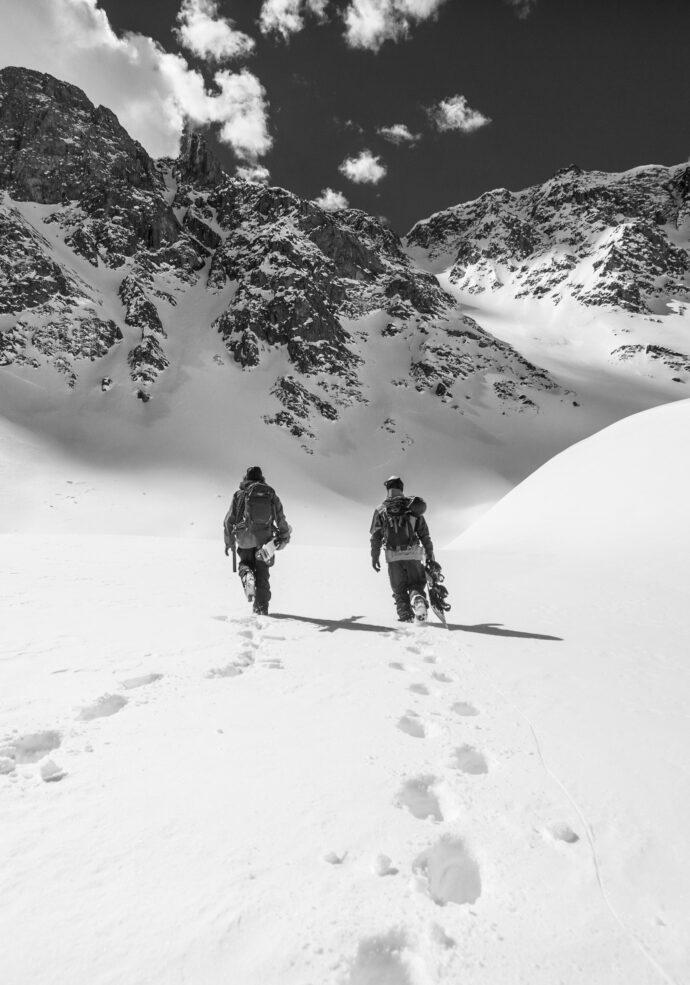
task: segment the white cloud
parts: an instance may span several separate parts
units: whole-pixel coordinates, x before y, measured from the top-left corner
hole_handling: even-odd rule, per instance
[[[266,34],[274,33],[279,34],[286,40],[293,34],[302,30],[305,25],[305,15],[310,14],[321,20],[325,20],[325,13],[329,0],[264,0],[261,10],[259,23],[261,31]]]
[[[414,144],[421,138],[421,134],[413,134],[405,124],[395,124],[387,127],[379,127],[377,132],[388,141],[396,145],[409,144]]]
[[[254,40],[246,34],[236,29],[231,21],[219,15],[217,0],[183,0],[177,19],[180,26],[175,32],[181,44],[200,58],[221,60],[245,57],[251,54],[255,46]]]
[[[184,57],[167,52],[151,38],[131,33],[121,38],[115,34],[103,9],[93,0],[0,0],[0,65],[20,65],[48,73],[82,88],[91,100],[111,108],[129,133],[154,156],[177,155],[181,133],[186,119],[198,125],[219,124],[220,139],[231,145],[239,157],[253,162],[270,149],[265,92],[258,79],[246,70],[236,74],[223,70],[215,73],[216,92],[208,92],[202,74],[191,69]]]
[[[212,100],[212,111],[216,114],[210,118],[220,125],[219,139],[229,144],[241,158],[252,161],[268,152],[272,145],[267,126],[265,92],[259,80],[249,72],[244,69],[241,73],[218,72],[215,76],[215,81],[221,91],[221,95]]]
[[[514,9],[519,19],[525,19],[529,16],[536,5],[537,0],[505,0],[503,1]]]
[[[349,0],[349,4],[344,14],[346,29],[345,39],[350,46],[377,51],[386,40],[397,41],[408,38],[412,24],[435,17],[445,0]]]
[[[467,133],[472,132],[490,123],[491,119],[485,116],[480,112],[471,108],[463,95],[455,95],[439,102],[436,106],[428,108],[427,112],[438,130],[442,131],[459,130]]]
[[[235,173],[238,177],[251,182],[259,184],[268,184],[270,177],[270,171],[265,167],[259,164],[254,165],[238,166]]]
[[[355,158],[346,158],[339,167],[339,171],[351,181],[358,184],[364,183],[371,184],[378,184],[387,173],[387,168],[380,162],[380,158],[374,155],[368,150],[364,150]]]
[[[331,188],[327,187],[322,190],[321,194],[318,198],[314,199],[314,203],[326,211],[334,211],[348,208],[349,204],[348,200],[342,193]]]

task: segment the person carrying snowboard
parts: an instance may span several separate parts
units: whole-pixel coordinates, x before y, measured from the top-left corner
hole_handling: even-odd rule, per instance
[[[290,541],[291,529],[286,519],[281,502],[274,489],[266,483],[260,466],[249,467],[238,489],[234,494],[231,505],[224,519],[225,554],[232,552],[234,562],[236,549],[240,559],[239,574],[247,600],[253,603],[253,611],[258,614],[268,614],[268,606],[271,595],[269,570],[275,560],[274,551],[282,549]]]
[[[386,500],[375,510],[370,530],[371,557],[373,569],[377,572],[381,571],[380,554],[383,547],[398,618],[401,622],[426,621],[428,608],[426,593],[427,582],[425,564],[434,564],[433,546],[428,527],[423,515],[426,510],[426,502],[419,497],[406,497],[403,492],[404,486],[402,479],[396,476],[392,476],[384,482],[387,492]]]

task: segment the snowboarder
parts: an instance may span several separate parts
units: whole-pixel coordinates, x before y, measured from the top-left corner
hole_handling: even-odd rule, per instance
[[[426,521],[423,516],[427,506],[424,500],[416,496],[409,498],[404,495],[404,484],[399,476],[391,476],[384,483],[387,493],[386,499],[374,512],[370,532],[372,566],[376,572],[380,571],[380,553],[383,546],[399,622],[426,621],[428,608],[426,593],[427,580],[424,564],[434,564],[433,546]]]
[[[239,574],[247,600],[253,603],[253,611],[258,614],[268,614],[268,604],[271,597],[269,570],[275,560],[274,552],[286,546],[290,539],[291,529],[285,517],[281,502],[274,489],[266,483],[261,467],[254,466],[247,469],[224,520],[225,554],[233,553],[233,570],[235,570],[235,550],[240,558]]]

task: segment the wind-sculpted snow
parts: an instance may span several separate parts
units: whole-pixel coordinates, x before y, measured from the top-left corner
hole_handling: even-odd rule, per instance
[[[565,548],[587,554],[595,549],[609,552],[611,557],[622,558],[632,554],[641,565],[640,552],[674,555],[685,551],[690,543],[690,520],[685,506],[688,472],[685,450],[690,419],[690,400],[685,399],[633,415],[566,449],[518,485],[460,539],[468,547],[478,544],[510,550],[556,552]],[[648,353],[647,359],[674,357],[674,353]],[[630,356],[635,360],[641,356],[634,351]]]

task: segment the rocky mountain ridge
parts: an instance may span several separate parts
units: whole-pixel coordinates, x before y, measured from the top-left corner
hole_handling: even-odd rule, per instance
[[[153,162],[107,110],[95,108],[77,87],[22,69],[0,70],[0,185],[5,192],[0,219],[5,254],[1,295],[0,364],[35,367],[47,362],[64,375],[70,388],[78,384],[80,360],[98,360],[128,339],[124,354],[133,390],[145,402],[155,393],[157,382],[170,365],[167,340],[175,325],[175,309],[184,294],[198,292],[203,307],[221,309],[209,322],[234,362],[249,372],[276,348],[285,352],[288,371],[277,377],[270,391],[281,406],[265,420],[313,438],[309,420],[334,419],[352,402],[367,400],[358,371],[366,358],[369,316],[382,318],[381,335],[393,344],[403,336],[411,354],[408,372],[392,381],[395,386],[432,391],[440,400],[449,400],[456,380],[495,374],[490,386],[496,400],[518,410],[534,406],[539,391],[560,389],[555,381],[459,311],[456,301],[441,289],[435,277],[411,264],[397,235],[374,218],[352,209],[333,214],[280,188],[269,188],[223,174],[198,134],[187,134],[179,159]],[[103,289],[104,271],[109,288],[116,287],[117,303]],[[75,258],[87,261],[76,272]]]
[[[561,170],[545,183],[514,193],[502,188],[488,192],[475,201],[454,206],[416,224],[406,238],[406,246],[435,269],[448,267],[451,282],[472,294],[508,289],[515,298],[549,299],[556,305],[569,296],[588,306],[612,306],[635,313],[656,314],[674,299],[690,304],[690,163],[674,167],[648,166],[620,174],[585,172],[575,165]]]
[[[689,298],[687,234],[690,224],[688,168],[643,170],[630,176],[593,176],[567,170],[544,185],[515,195],[502,189],[418,223],[405,241],[374,217],[350,208],[330,213],[284,189],[257,184],[223,173],[198,133],[185,134],[179,158],[155,161],[129,137],[110,110],[94,107],[80,89],[33,71],[9,67],[0,71],[0,366],[24,376],[47,368],[60,374],[66,391],[129,392],[144,402],[175,389],[179,368],[202,357],[191,338],[212,356],[205,364],[209,387],[233,387],[232,370],[255,375],[266,392],[261,419],[292,434],[308,452],[316,450],[323,427],[344,420],[353,406],[381,405],[377,427],[405,447],[414,439],[399,428],[398,412],[415,393],[450,415],[449,431],[468,415],[474,420],[538,415],[547,396],[575,415],[580,401],[567,383],[482,326],[457,299],[456,288],[476,296],[509,283],[516,296],[559,301],[567,292],[582,305],[609,305],[638,314],[649,313],[652,303]],[[666,359],[639,342],[640,348],[684,383],[690,372],[674,347]],[[595,284],[576,284],[573,273],[587,262],[596,273]],[[616,358],[623,369],[640,361],[620,345]],[[447,285],[436,275],[450,267]]]

